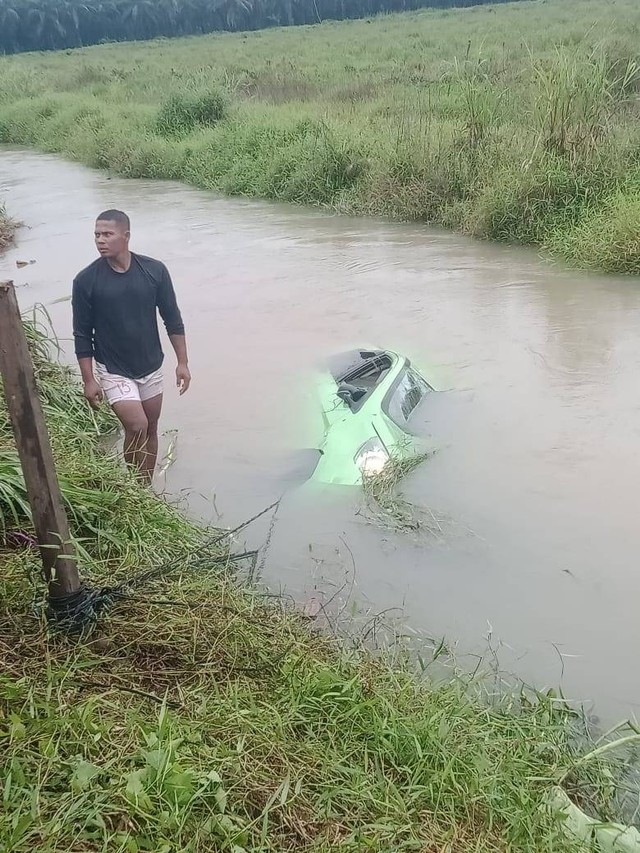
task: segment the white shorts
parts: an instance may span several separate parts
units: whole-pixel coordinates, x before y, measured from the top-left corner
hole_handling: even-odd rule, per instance
[[[132,379],[108,372],[105,366],[96,362],[95,367],[96,378],[102,389],[106,399],[110,405],[124,401],[135,401],[140,402],[148,400],[163,393],[163,374],[161,369],[139,379]]]

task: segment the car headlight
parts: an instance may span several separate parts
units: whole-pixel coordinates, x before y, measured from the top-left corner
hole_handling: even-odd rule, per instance
[[[387,451],[378,438],[373,438],[363,444],[359,450],[354,459],[356,465],[364,476],[373,476],[381,473],[383,469],[388,462],[390,457]]]

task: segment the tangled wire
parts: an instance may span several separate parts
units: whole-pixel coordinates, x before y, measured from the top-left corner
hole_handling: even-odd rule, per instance
[[[217,534],[201,543],[196,550],[189,551],[175,557],[168,561],[132,576],[113,586],[93,587],[83,583],[79,589],[65,596],[49,598],[46,610],[47,620],[58,629],[68,634],[82,634],[92,631],[101,613],[116,601],[131,597],[135,590],[155,580],[163,579],[187,565],[191,569],[209,567],[216,564],[225,566],[252,558],[255,562],[259,550],[244,551],[237,554],[212,556],[209,552],[214,548],[246,528],[274,509],[274,514],[265,548],[269,545],[276,513],[280,503],[280,499],[234,528]]]

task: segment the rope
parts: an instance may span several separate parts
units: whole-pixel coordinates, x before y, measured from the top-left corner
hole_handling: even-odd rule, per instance
[[[78,590],[65,596],[49,598],[46,611],[48,621],[67,634],[82,634],[93,626],[97,620],[99,613],[113,600],[106,589],[95,589],[82,584]]]
[[[233,536],[272,510],[279,506],[280,498],[269,506],[234,528],[221,534],[217,534],[200,544],[197,549],[178,556],[158,566],[148,570],[120,583],[112,589],[119,591],[123,589],[132,589],[159,577],[165,576],[183,566],[186,559],[196,553],[209,550],[229,538]],[[207,560],[208,564],[212,563],[228,563],[232,558],[227,555]]]

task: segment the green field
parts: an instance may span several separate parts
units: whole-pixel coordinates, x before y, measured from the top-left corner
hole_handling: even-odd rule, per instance
[[[537,0],[447,11],[435,10],[314,26],[102,46],[58,53],[22,55],[0,59],[0,141],[38,146],[123,175],[177,179],[228,193],[324,205],[343,212],[381,215],[440,224],[475,236],[539,245],[577,265],[619,272],[640,273],[640,11],[636,0]]]
[[[0,849],[6,853],[173,853],[323,851],[447,851],[451,853],[573,853],[579,848],[565,838],[560,820],[543,807],[548,789],[560,782],[581,805],[606,818],[614,811],[608,755],[589,753],[580,722],[561,702],[528,690],[511,698],[483,695],[478,675],[430,682],[432,654],[423,648],[420,668],[401,654],[372,654],[349,644],[349,650],[324,637],[282,602],[233,579],[222,547],[202,549],[203,533],[167,504],[144,489],[101,448],[99,436],[114,425],[105,411],[94,418],[69,370],[50,361],[45,333],[28,327],[40,390],[83,577],[94,586],[109,585],[173,558],[174,574],[141,586],[102,615],[94,635],[82,642],[47,633],[38,608],[42,595],[37,551],[24,543],[30,528],[28,506],[4,403],[0,395]]]

